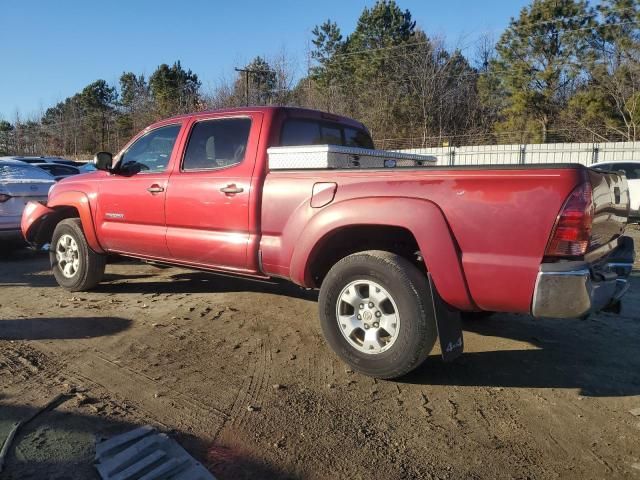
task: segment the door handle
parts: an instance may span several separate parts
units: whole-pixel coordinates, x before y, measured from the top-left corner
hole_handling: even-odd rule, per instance
[[[155,184],[151,186],[146,190],[152,194],[160,193],[164,191],[164,188],[156,184]]]
[[[225,187],[221,188],[220,191],[228,195],[233,194],[235,194],[243,192],[245,190],[241,187],[238,187],[234,184],[230,184]]]

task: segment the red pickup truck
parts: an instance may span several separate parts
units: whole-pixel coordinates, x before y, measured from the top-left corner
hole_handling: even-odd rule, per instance
[[[306,168],[304,155],[293,168],[269,168],[270,147],[331,144],[372,150],[371,136],[361,122],[312,110],[278,107],[250,107],[177,116],[151,125],[130,141],[115,159],[105,151],[96,155],[98,171],[63,179],[51,189],[46,205],[32,201],[25,209],[21,227],[26,240],[38,248],[49,243],[52,271],[59,285],[71,291],[91,289],[101,280],[109,253],[171,264],[259,278],[281,277],[306,288],[319,289],[319,309],[322,331],[333,350],[355,370],[380,378],[398,377],[417,367],[432,349],[439,334],[444,359],[455,358],[463,349],[460,312],[521,312],[543,317],[580,317],[601,309],[615,307],[626,290],[634,258],[633,240],[623,235],[630,205],[625,176],[592,170],[577,164],[521,166],[449,167],[402,167],[386,160],[383,167],[369,168],[354,162],[351,168]]]

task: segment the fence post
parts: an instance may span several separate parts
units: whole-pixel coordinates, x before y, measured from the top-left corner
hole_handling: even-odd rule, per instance
[[[522,145],[520,146],[519,159],[519,163],[521,164],[525,164],[526,145]]]
[[[454,166],[455,164],[455,155],[456,155],[455,151],[455,147],[450,147],[449,160],[449,164],[450,166]]]
[[[591,164],[594,164],[598,162],[599,156],[599,146],[598,144],[594,144],[593,146],[592,153],[592,159]]]

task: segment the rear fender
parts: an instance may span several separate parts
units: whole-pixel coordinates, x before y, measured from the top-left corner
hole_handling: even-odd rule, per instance
[[[412,233],[416,240],[434,284],[443,300],[450,305],[461,310],[472,310],[477,308],[470,296],[463,273],[457,246],[442,212],[437,205],[429,201],[409,198],[373,197],[342,201],[325,208],[311,219],[299,236],[290,264],[290,277],[295,283],[309,287],[315,287],[311,272],[311,263],[318,249],[322,248],[323,242],[339,229],[359,225],[381,225],[405,228]]]
[[[97,238],[88,197],[83,192],[67,191],[50,197],[46,207],[36,202],[29,202],[24,211],[21,223],[22,232],[27,242],[38,247],[50,242],[55,227],[62,219],[76,216],[76,212],[70,213],[71,208],[76,210],[81,222],[88,245],[96,252],[105,253]]]

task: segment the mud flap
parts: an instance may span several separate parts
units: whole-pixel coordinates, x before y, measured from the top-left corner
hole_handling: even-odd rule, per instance
[[[461,316],[459,311],[452,308],[442,300],[435,287],[430,273],[428,273],[429,284],[431,292],[433,307],[443,360],[447,362],[454,360],[462,354],[464,347]]]

